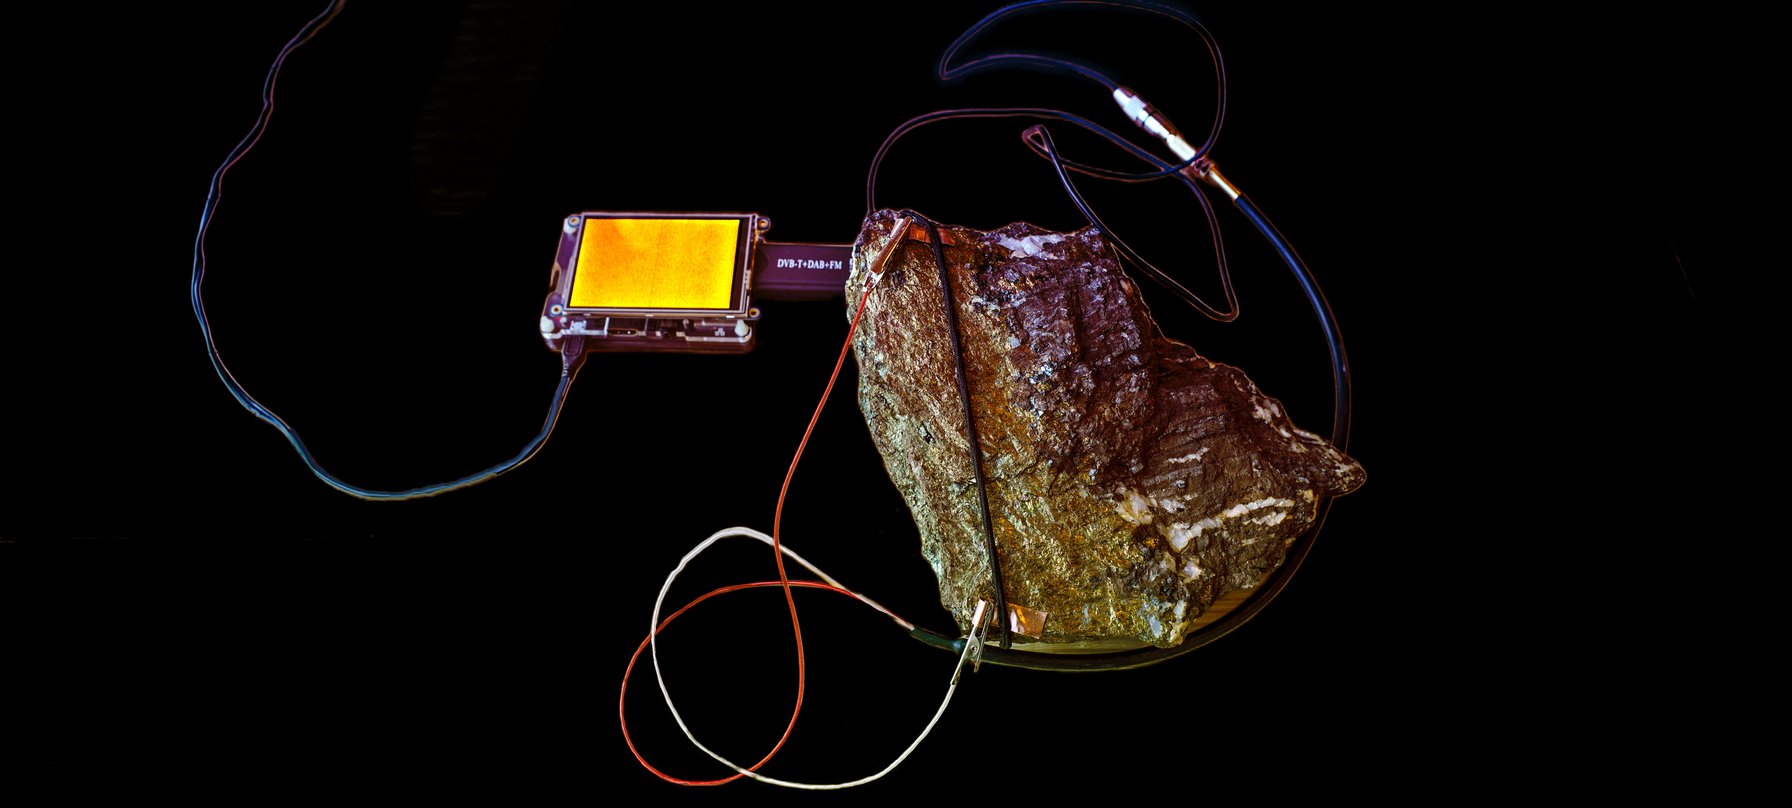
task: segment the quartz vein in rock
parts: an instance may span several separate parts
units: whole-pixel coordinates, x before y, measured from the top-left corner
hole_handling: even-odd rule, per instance
[[[1251,588],[1283,561],[1289,544],[1312,524],[1320,499],[1353,491],[1365,478],[1360,465],[1317,436],[1294,427],[1277,400],[1264,396],[1239,369],[1203,358],[1185,343],[1163,338],[1098,230],[1058,233],[1015,223],[990,233],[942,225],[975,411],[989,479],[990,507],[1009,601],[1048,613],[1044,639],[1059,642],[1129,638],[1165,648],[1180,643],[1193,621],[1225,593]],[[939,579],[942,602],[964,626],[989,585],[987,561],[938,273],[929,244],[912,239],[898,249],[869,301],[853,343],[860,370],[860,404],[886,468],[914,515],[925,555]],[[890,234],[895,214],[882,210],[866,220],[848,289],[861,289],[866,266]]]

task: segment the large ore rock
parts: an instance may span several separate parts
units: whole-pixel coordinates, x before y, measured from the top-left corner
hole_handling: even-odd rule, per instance
[[[1239,369],[1203,358],[1185,343],[1164,338],[1098,230],[1053,233],[1024,223],[991,232],[941,225],[987,477],[989,504],[1008,601],[1047,613],[1046,642],[1136,641],[1174,647],[1218,598],[1254,587],[1283,561],[1289,544],[1312,524],[1320,500],[1356,489],[1366,477],[1361,466],[1318,436],[1294,427],[1277,401],[1262,394]],[[929,243],[913,237],[897,249],[867,306],[853,343],[860,372],[859,398],[871,435],[919,528],[924,554],[938,577],[942,602],[966,628],[977,601],[991,592],[977,494],[937,268]],[[889,239],[896,215],[882,210],[869,216],[859,236],[848,298],[850,315],[870,265]]]

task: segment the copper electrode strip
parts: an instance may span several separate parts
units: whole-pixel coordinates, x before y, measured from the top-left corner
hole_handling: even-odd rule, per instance
[[[1007,605],[1010,629],[1015,633],[1034,639],[1043,639],[1044,627],[1048,617],[1047,613],[1010,602]]]

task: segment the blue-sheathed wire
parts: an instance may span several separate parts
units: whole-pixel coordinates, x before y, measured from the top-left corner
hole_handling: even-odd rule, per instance
[[[288,56],[330,23],[343,8],[345,0],[332,0],[326,9],[311,20],[280,49],[264,80],[261,97],[263,104],[252,126],[212,175],[195,242],[190,291],[191,302],[213,367],[229,392],[250,413],[274,426],[292,445],[306,465],[321,481],[340,491],[366,500],[395,501],[428,497],[487,481],[522,465],[538,451],[553,431],[570,385],[583,361],[582,343],[569,343],[562,348],[562,372],[545,422],[536,437],[511,459],[482,471],[447,482],[398,491],[375,490],[353,485],[323,469],[292,427],[248,393],[234,377],[218,351],[204,305],[202,287],[205,271],[205,239],[220,200],[222,183],[227,172],[251,150],[265,132],[272,115],[277,77]]]

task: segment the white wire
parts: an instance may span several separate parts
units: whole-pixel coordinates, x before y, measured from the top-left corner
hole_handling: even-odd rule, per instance
[[[789,548],[783,546],[765,533],[746,527],[730,527],[714,533],[684,556],[666,579],[656,599],[650,624],[649,644],[657,683],[667,706],[679,728],[694,746],[722,764],[750,778],[773,785],[806,790],[837,790],[866,784],[882,778],[906,760],[933,729],[949,705],[957,687],[957,681],[973,643],[967,641],[953,672],[953,678],[939,707],[927,725],[908,747],[887,766],[873,775],[847,782],[831,784],[812,784],[781,780],[750,771],[728,760],[698,741],[676,708],[665,683],[657,654],[657,630],[664,601],[675,579],[693,559],[721,539],[736,536],[756,539],[776,548],[830,585],[841,589],[845,587]],[[910,630],[915,627],[874,602],[855,592],[855,596]]]

